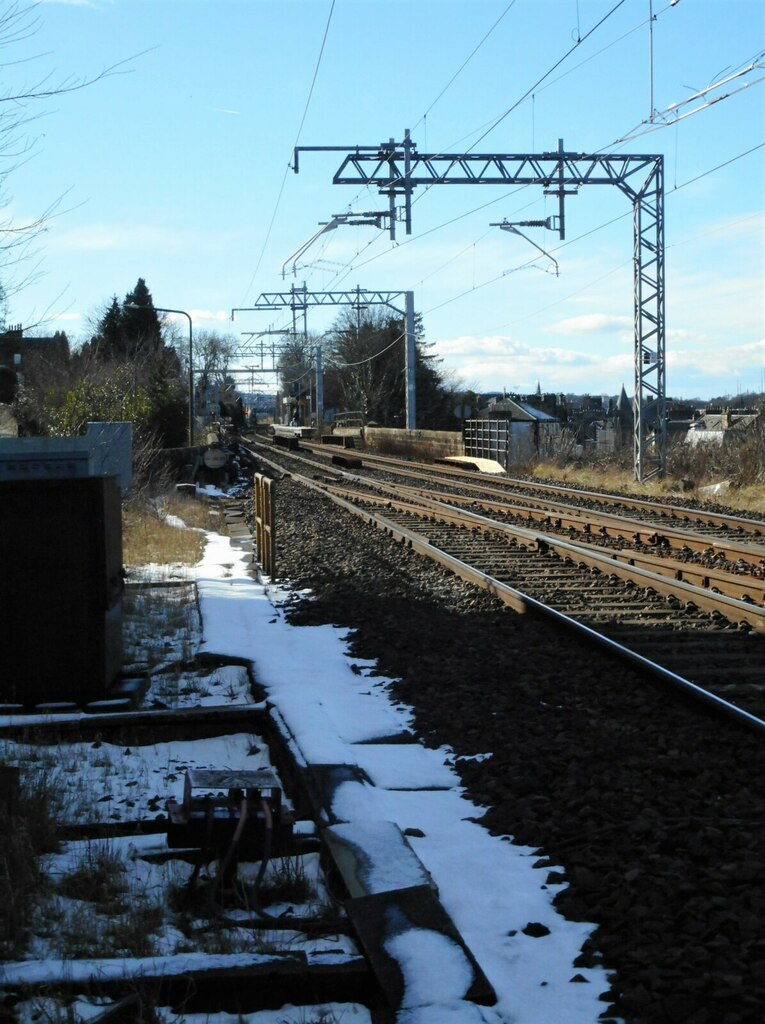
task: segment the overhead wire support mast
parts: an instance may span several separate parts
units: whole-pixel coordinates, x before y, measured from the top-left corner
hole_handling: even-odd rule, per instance
[[[294,320],[299,309],[305,317],[309,306],[335,306],[350,305],[359,309],[363,306],[384,305],[404,315],[406,401],[405,405],[406,430],[416,430],[416,397],[415,378],[416,356],[414,306],[413,291],[374,291],[357,288],[353,290],[343,291],[317,292],[308,291],[305,282],[301,288],[292,285],[289,292],[262,293],[256,300],[253,306],[232,309],[231,318],[238,312],[291,308]],[[404,296],[404,310],[393,304],[395,300],[399,300]],[[317,355],[321,359],[320,346]]]
[[[556,151],[537,154],[418,153],[407,128],[401,143],[391,140],[376,146],[338,147],[295,147],[293,170],[299,171],[299,151],[345,152],[345,158],[333,178],[333,184],[376,185],[380,193],[388,196],[393,215],[397,198],[403,197],[406,234],[411,234],[412,191],[418,186],[449,185],[541,185],[547,195],[558,195],[559,237],[565,239],[564,198],[585,185],[616,185],[633,204],[634,359],[635,375],[635,400],[633,441],[635,478],[642,483],[665,474],[667,430],[666,411],[664,219],[664,171],[662,154],[584,154],[564,151],[562,138]],[[395,239],[395,214],[390,217],[390,236]]]

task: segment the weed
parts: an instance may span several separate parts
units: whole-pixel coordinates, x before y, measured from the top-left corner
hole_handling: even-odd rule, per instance
[[[194,565],[200,560],[204,547],[204,534],[195,529],[183,529],[170,525],[163,516],[157,514],[157,506],[145,501],[128,505],[124,511],[123,526],[123,555],[125,563],[131,565],[145,565],[150,563]],[[209,520],[206,528],[210,528]]]
[[[295,1016],[291,1013],[289,1017],[283,1017],[278,1020],[277,1024],[340,1024],[341,1018],[337,1016],[333,1009],[329,1007],[313,1006],[296,1008],[299,1016]]]
[[[195,676],[187,676],[184,684],[180,692],[185,695],[206,696],[210,696],[210,691],[202,680]]]
[[[296,856],[276,859],[269,862],[268,870],[260,891],[260,897],[264,906],[276,903],[305,903],[316,895],[315,887],[306,874],[302,857]]]
[[[147,893],[132,893],[129,907],[122,913],[109,919],[104,938],[113,949],[114,954],[138,957],[153,955],[156,951],[156,944],[152,937],[164,924],[164,908],[158,900],[149,898]]]
[[[104,956],[104,941],[105,919],[93,913],[91,907],[86,903],[74,901],[67,905],[65,912],[62,910],[50,937],[52,948],[61,958],[74,959]]]
[[[29,775],[22,775],[18,797],[11,803],[0,808],[0,834],[3,838],[0,850],[0,955],[10,958],[21,954],[27,940],[34,909],[45,887],[44,880],[38,868],[38,858],[42,853],[55,851],[57,847],[53,814],[53,791],[47,773],[36,771]]]
[[[60,894],[69,898],[98,904],[103,913],[111,913],[123,911],[126,906],[124,897],[127,892],[127,887],[125,879],[126,867],[122,859],[106,843],[86,843],[74,868],[60,878],[57,887]]]

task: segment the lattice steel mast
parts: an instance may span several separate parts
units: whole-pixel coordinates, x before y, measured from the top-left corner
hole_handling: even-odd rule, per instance
[[[388,196],[392,215],[396,210],[396,202],[403,198],[403,216],[407,235],[411,233],[412,193],[418,185],[541,185],[548,195],[558,196],[559,237],[565,238],[564,197],[584,185],[616,185],[633,203],[634,357],[635,374],[634,465],[636,479],[641,482],[664,475],[666,464],[664,209],[663,155],[581,154],[565,151],[561,139],[555,152],[536,154],[418,153],[407,129],[402,142],[391,141],[375,146],[296,147],[293,169],[298,172],[300,151],[343,152],[347,155],[333,178],[333,184],[376,185],[380,193]],[[395,239],[395,215],[390,216],[390,237]]]

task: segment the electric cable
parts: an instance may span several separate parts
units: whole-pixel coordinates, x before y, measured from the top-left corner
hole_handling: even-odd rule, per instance
[[[336,0],[331,0],[330,8],[326,23],[321,45],[308,95],[294,144],[291,151],[293,152],[297,145],[305,122],[321,63],[328,35]],[[275,205],[263,245],[257,261],[256,266],[243,297],[242,304],[246,301],[258,272],[269,241],[284,190],[288,173],[291,167],[288,161],[277,197]]]
[[[423,316],[433,312],[473,292],[498,281],[512,273],[532,265],[533,259],[515,267],[462,292],[427,310],[423,311]],[[672,189],[666,196],[669,196],[682,189],[736,161],[764,147],[765,141],[707,170]],[[632,216],[632,211],[628,210],[562,243],[550,251],[556,253],[567,247],[620,221]],[[555,301],[552,305],[557,305],[566,298],[574,296],[591,285],[603,279],[601,276],[584,286],[576,292]],[[529,318],[551,307],[546,306],[529,314],[522,319]],[[606,276],[632,261],[628,260],[609,271]],[[510,323],[520,322],[515,320]]]
[[[493,32],[518,0],[512,0],[499,16],[453,75],[414,125],[414,130],[426,119],[428,114],[436,105]],[[365,190],[361,189],[349,203],[350,207]],[[364,187],[369,191],[370,185]],[[335,280],[339,274],[330,280]]]
[[[610,43],[596,54],[592,55],[562,75],[542,86],[542,84],[549,76],[570,54],[608,19],[622,4],[623,0],[617,4],[586,33],[584,37],[578,37],[576,43],[540,78],[537,81],[521,98],[501,115],[490,122],[490,126],[483,133],[473,144],[470,148],[472,149],[502,121],[507,116],[515,109],[536,90],[545,89],[549,87],[584,64],[598,56],[603,52],[633,33],[645,23],[644,21]],[[389,251],[372,256],[359,264],[358,257],[368,250],[371,246],[377,242],[384,232],[380,232],[380,234],[368,242],[363,250],[346,263],[343,269],[338,271],[330,280],[342,280],[350,274],[353,270],[357,270],[361,267],[365,266],[384,255]],[[511,191],[498,198],[464,213],[452,218],[437,225],[417,237],[417,239],[410,239],[398,245],[405,245],[417,240],[444,228],[455,222],[507,198],[513,194],[528,186],[522,186],[517,189]],[[459,74],[462,69],[472,57],[483,42],[499,23],[504,15],[509,11],[510,7],[507,7],[503,13],[478,46],[467,59],[467,60],[455,74],[439,95],[433,102],[426,113],[435,105],[454,80]],[[610,221],[591,230],[579,236],[571,241],[576,241],[605,227]],[[663,14],[673,5],[668,3],[657,15]],[[720,167],[725,166],[741,157],[735,157],[718,166]],[[416,203],[432,186],[427,186],[425,190],[415,200]],[[663,127],[667,126],[664,122],[656,127]],[[440,271],[436,270],[429,276],[433,276]],[[439,269],[453,261],[450,260]],[[618,140],[611,145],[618,145]],[[684,186],[676,186],[677,189]],[[497,280],[500,278],[495,278],[491,280]],[[740,156],[747,155],[742,153]],[[422,119],[416,123],[419,124]],[[476,287],[481,287],[484,285],[480,285]],[[460,295],[468,294],[467,292]],[[704,172],[704,174],[712,172]],[[368,184],[365,188],[369,188]]]
[[[521,317],[497,325],[489,330],[495,330],[515,324],[531,318],[583,292],[593,285],[599,283],[633,261],[627,260],[612,268],[604,274],[588,282],[580,288],[560,298]],[[708,169],[701,174],[684,182],[672,189],[668,196],[680,190],[746,156],[764,147],[765,141],[720,164]],[[619,221],[631,216],[631,210],[620,215],[563,243],[554,250],[556,252]],[[476,287],[482,287],[486,284],[493,283],[507,275],[504,273]],[[672,243],[665,248],[673,248],[678,245],[687,243],[691,238]],[[453,300],[449,299],[440,305],[424,312],[423,316],[447,304]],[[463,297],[470,292],[466,292],[456,298]],[[745,220],[751,218],[739,218]]]
[[[333,369],[345,369],[354,368],[365,364],[371,362],[392,348],[400,341],[406,337],[406,333],[402,333],[391,342],[387,346],[371,356],[357,362],[345,363],[331,363]]]
[[[587,39],[622,6],[625,0],[620,0],[590,29],[586,32],[584,36],[577,39],[576,43],[559,58],[516,102],[501,115],[493,120],[490,125],[468,149],[469,153],[515,109],[535,91],[539,84],[545,81],[553,71],[563,63],[571,53]],[[465,214],[458,216],[447,221],[435,228],[418,236],[418,239],[434,231],[447,226],[462,218],[496,203],[507,196],[503,196],[480,206]],[[372,258],[361,264],[350,261],[346,275],[354,270],[379,257]],[[414,206],[434,185],[427,185],[424,189],[413,201]]]
[[[455,73],[452,76],[420,118],[414,125],[412,130],[416,129],[427,117],[427,116],[447,91],[460,74],[504,18],[518,0],[512,0],[496,20]]]

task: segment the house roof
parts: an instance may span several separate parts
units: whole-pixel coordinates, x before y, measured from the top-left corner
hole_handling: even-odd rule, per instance
[[[515,399],[505,397],[491,404],[486,408],[481,410],[479,416],[484,419],[505,418],[522,421],[533,422],[558,422],[557,417],[536,408],[528,403]]]

